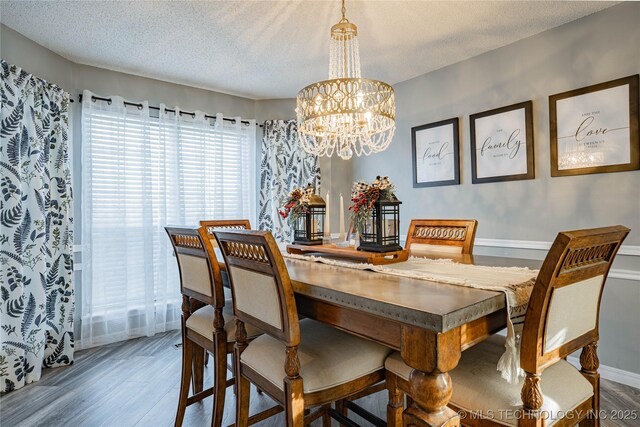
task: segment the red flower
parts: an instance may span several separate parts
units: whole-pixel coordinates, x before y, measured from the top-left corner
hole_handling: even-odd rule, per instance
[[[285,219],[288,217],[288,214],[285,212],[281,210],[280,209],[279,213],[282,218]]]
[[[301,190],[300,189],[296,189],[291,193],[291,197],[295,200],[299,200],[302,196],[303,194]]]

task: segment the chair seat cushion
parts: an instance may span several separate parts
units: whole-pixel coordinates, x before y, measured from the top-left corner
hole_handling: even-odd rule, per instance
[[[302,319],[300,323],[300,334],[301,340],[298,350],[300,365],[300,375],[303,380],[303,389],[305,393],[311,393],[343,384],[383,369],[385,359],[391,351],[386,347],[341,331],[310,319]],[[280,389],[284,390],[285,343],[265,334],[251,342],[241,355],[241,361]]]
[[[212,305],[207,305],[193,312],[186,322],[186,327],[203,336],[212,340],[214,331],[213,323],[214,319],[214,310]],[[232,301],[227,301],[223,309],[223,314],[225,321],[224,329],[227,335],[227,342],[231,342],[235,341],[236,322],[233,314]],[[254,338],[262,333],[260,330],[246,323],[246,330],[248,339]]]
[[[464,410],[478,414],[492,414],[493,421],[501,424],[517,426],[518,422],[516,411],[522,408],[521,393],[523,378],[516,384],[510,384],[503,379],[497,368],[498,361],[504,352],[505,340],[504,336],[494,335],[483,342],[463,352],[458,366],[450,372],[453,386],[453,393],[450,403]],[[593,389],[591,385],[576,368],[563,359],[543,371],[540,383],[543,395],[543,411],[548,418],[546,425],[550,426],[558,421],[558,417],[575,408],[593,395]],[[386,369],[408,381],[411,368],[404,363],[399,353],[395,352],[385,362]]]

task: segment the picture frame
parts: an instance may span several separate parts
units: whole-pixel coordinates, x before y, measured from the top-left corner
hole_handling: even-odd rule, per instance
[[[472,184],[531,179],[535,179],[532,100],[519,103],[470,115]]]
[[[460,185],[459,130],[459,121],[457,117],[411,128],[413,169],[413,187],[431,187],[451,185]]]
[[[639,74],[622,78],[549,96],[550,147],[551,177],[627,171],[640,169],[639,98]]]

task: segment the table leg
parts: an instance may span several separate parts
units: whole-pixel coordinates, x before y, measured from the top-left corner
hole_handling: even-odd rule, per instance
[[[403,412],[403,422],[405,426],[436,427],[451,427],[460,425],[460,419],[456,412],[447,407],[452,394],[452,382],[448,372],[457,366],[461,354],[460,333],[459,328],[443,333],[437,334],[420,328],[410,327],[403,327],[402,335],[401,352],[405,363],[414,368],[410,376],[411,396],[414,402]]]

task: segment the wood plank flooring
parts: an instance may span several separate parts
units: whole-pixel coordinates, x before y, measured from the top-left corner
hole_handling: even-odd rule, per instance
[[[142,338],[77,352],[74,366],[44,370],[40,381],[0,397],[0,425],[5,426],[93,426],[173,426],[177,401],[180,371],[181,349],[174,345],[180,342],[180,331],[172,331],[149,338]],[[640,418],[640,390],[608,381],[602,380],[601,409],[611,414],[615,411],[635,411]],[[187,408],[184,426],[201,426],[210,425],[212,400],[208,398]],[[386,409],[386,391],[359,400],[360,404],[383,419]],[[251,414],[273,406],[273,401],[265,395],[258,394],[253,390],[251,398]],[[234,422],[234,396],[230,387],[227,391],[224,426]],[[603,420],[601,426],[639,426],[639,419],[624,420]],[[282,413],[259,424],[264,427],[284,425]],[[204,384],[210,384],[211,377],[207,376]],[[360,422],[355,414],[349,414],[355,421]],[[313,425],[320,425],[319,419]]]

